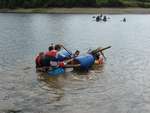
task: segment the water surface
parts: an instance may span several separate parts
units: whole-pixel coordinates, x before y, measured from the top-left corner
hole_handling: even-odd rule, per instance
[[[29,113],[107,113],[150,113],[150,69],[149,71],[150,63],[150,35],[149,31],[150,27],[150,15],[107,15],[111,18],[106,22],[95,22],[91,15],[69,14],[6,14],[0,13],[0,78],[0,112],[8,113],[12,112]],[[100,46],[104,47],[110,45],[113,47],[109,50],[105,51],[107,58],[105,65],[92,70],[87,73],[75,73],[69,72],[65,75],[57,78],[44,78],[35,72],[34,57],[38,52],[47,50],[48,46],[51,42],[56,43],[62,43],[67,48],[73,51],[78,49],[84,53],[90,48],[95,48]],[[120,22],[125,16],[127,20],[127,23]]]

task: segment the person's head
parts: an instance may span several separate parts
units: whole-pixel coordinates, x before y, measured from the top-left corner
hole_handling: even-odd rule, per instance
[[[48,50],[50,51],[54,49],[53,45],[49,46]]]
[[[62,50],[61,49],[61,45],[57,44],[58,45],[55,45],[54,49],[58,51]]]
[[[95,59],[98,60],[100,57],[100,53],[96,53],[95,55]]]
[[[80,51],[78,50],[77,51],[76,49],[75,54],[77,57],[80,53]]]

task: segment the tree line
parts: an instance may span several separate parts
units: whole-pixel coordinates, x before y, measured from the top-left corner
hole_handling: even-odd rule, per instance
[[[150,0],[0,0],[0,8],[40,8],[57,7],[121,7],[131,5],[132,7],[132,3],[137,3],[137,6],[140,6],[140,4],[150,4]]]

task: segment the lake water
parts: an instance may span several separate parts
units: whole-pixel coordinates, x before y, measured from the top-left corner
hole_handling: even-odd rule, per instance
[[[150,37],[150,15],[106,15],[111,18],[106,22],[95,22],[91,14],[12,14],[5,14],[1,13],[0,16],[0,113],[10,113],[14,112],[19,113],[149,113],[150,111]],[[38,52],[43,51],[47,51],[48,45],[53,42],[54,43],[60,43],[73,52],[77,49],[84,53],[91,48],[112,46],[112,48],[104,52],[107,59],[105,65],[89,71],[89,73],[80,73],[68,72],[64,75],[57,78],[45,78],[35,72],[35,68],[34,59]],[[125,16],[127,20],[125,23],[121,21]]]

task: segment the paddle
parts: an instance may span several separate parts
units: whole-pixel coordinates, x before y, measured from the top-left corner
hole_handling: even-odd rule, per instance
[[[101,52],[107,49],[111,48],[111,46],[107,46],[109,47],[102,48],[98,48],[95,50],[91,52],[94,54],[95,54],[99,52]]]
[[[71,55],[73,54],[71,53],[70,53],[62,44],[61,47],[62,47],[69,53],[72,60],[78,56]]]
[[[101,54],[104,58],[106,61],[106,58],[103,52],[101,50],[100,52]]]
[[[72,53],[71,53],[62,45],[60,46],[63,47],[70,55],[71,57]]]
[[[103,53],[104,50],[111,48],[111,46],[107,46],[109,47],[101,48],[97,48],[97,49],[92,51],[92,52],[90,53],[95,54],[99,52],[102,54],[105,59],[106,59],[106,58]]]
[[[65,65],[64,68],[73,68],[80,67],[80,64],[67,64],[69,65]]]
[[[107,49],[111,48],[111,46],[107,46],[109,47],[106,47],[100,50],[100,52],[106,61],[106,58],[103,52],[101,52]]]

